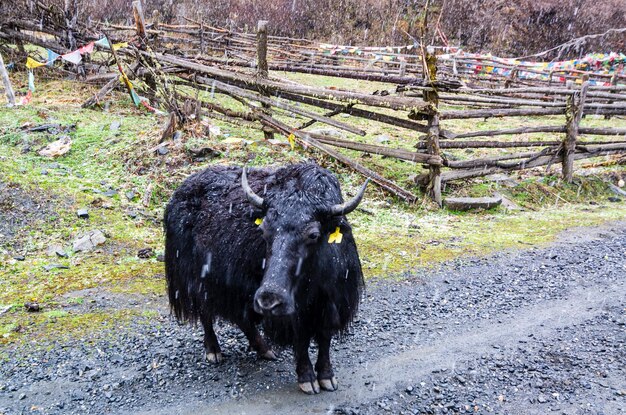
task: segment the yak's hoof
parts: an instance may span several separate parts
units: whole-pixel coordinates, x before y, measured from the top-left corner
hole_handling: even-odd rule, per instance
[[[301,391],[309,395],[317,394],[320,392],[320,388],[319,384],[317,380],[316,380],[312,382],[303,382],[298,384]]]
[[[260,357],[266,360],[277,360],[277,356],[276,355],[272,350],[269,350],[264,353],[260,354]]]
[[[321,388],[322,389],[326,391],[336,391],[338,388],[338,383],[336,377],[333,376],[332,378],[328,379],[319,379],[319,384]]]
[[[223,356],[221,352],[213,353],[207,352],[206,355],[206,360],[211,363],[217,364],[222,362],[223,360]]]

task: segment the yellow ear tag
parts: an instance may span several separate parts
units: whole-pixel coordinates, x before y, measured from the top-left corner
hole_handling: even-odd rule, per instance
[[[340,227],[336,227],[336,228],[335,232],[331,233],[329,236],[329,238],[328,243],[333,244],[331,243],[336,243],[338,244],[342,242],[343,235],[340,231]]]
[[[263,218],[257,218],[254,223],[257,225],[261,225],[263,222]]]
[[[292,151],[295,149],[295,143],[296,143],[295,139],[295,135],[293,133],[288,136],[288,140]]]

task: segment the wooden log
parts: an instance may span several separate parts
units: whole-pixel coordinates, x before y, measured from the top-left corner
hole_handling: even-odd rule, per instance
[[[91,97],[82,104],[80,108],[89,108],[100,103],[104,98],[107,95],[119,85],[119,76],[115,76],[97,92]]]
[[[315,120],[358,135],[364,136],[367,133],[363,130],[350,125],[319,114],[318,114],[272,99],[252,93],[232,85],[229,85],[222,82],[201,77],[196,77],[194,81],[199,81],[214,86],[216,90],[226,93],[232,96],[237,96],[243,98],[260,102],[268,108],[275,107]]]
[[[589,82],[585,81],[582,86],[580,92],[575,93],[570,96],[567,101],[566,112],[566,136],[563,143],[562,160],[562,172],[563,178],[567,183],[571,183],[573,179],[573,168],[574,156],[578,134],[579,125],[583,114],[583,109]]]
[[[458,133],[455,138],[459,139],[462,138],[483,137],[487,137],[501,135],[512,135],[534,133],[556,133],[565,132],[566,128],[565,126],[539,126],[535,127],[522,127],[509,129],[497,130],[489,130],[472,132],[464,133]]]
[[[448,197],[443,200],[443,205],[450,210],[461,211],[466,211],[476,209],[490,209],[501,205],[502,201],[502,196],[497,196],[495,197],[483,197],[479,198],[465,197]]]
[[[343,163],[371,179],[384,189],[411,203],[417,201],[417,196],[407,190],[400,187],[393,182],[383,177],[359,163],[356,163],[349,158],[325,146],[314,138],[309,134],[305,132],[296,130],[281,122],[264,114],[259,114],[263,123],[271,127],[280,131],[283,135],[288,136],[293,134],[298,142],[305,147],[310,145],[328,155]]]
[[[560,158],[555,159],[554,154],[546,154],[529,161],[518,162],[509,166],[503,167],[498,166],[473,168],[446,172],[442,173],[442,181],[445,182],[456,180],[480,177],[496,173],[515,170],[528,169],[552,164],[561,162]],[[585,152],[578,152],[573,156],[574,160],[580,160],[589,158],[615,154],[624,154],[626,149],[612,148],[605,148],[599,147]]]
[[[494,117],[509,117],[559,115],[564,114],[566,110],[559,108],[523,108],[519,109],[503,108],[496,108],[492,109],[466,110],[452,110],[440,112],[440,120],[453,119],[489,118]]]
[[[0,53],[0,75],[2,78],[5,94],[7,98],[8,106],[11,107],[15,106],[15,97],[8,73],[5,66],[2,55]]]
[[[359,151],[377,155],[381,155],[418,163],[442,166],[442,158],[439,156],[428,154],[420,153],[412,151],[356,142],[327,136],[320,134],[307,133],[312,137],[322,143],[331,145],[337,147]]]
[[[616,128],[608,127],[602,128],[582,127],[578,127],[578,134],[593,135],[618,136],[626,136],[626,128]]]
[[[300,85],[292,85],[272,80],[263,80],[239,73],[228,71],[191,62],[173,56],[156,53],[155,58],[159,60],[191,71],[205,74],[225,82],[234,83],[240,86],[246,86],[246,89],[254,89],[265,88],[275,94],[287,92],[319,98],[389,108],[397,110],[407,110],[426,114],[434,111],[431,105],[419,102],[413,99],[401,97],[368,95],[354,92],[317,88]],[[146,52],[140,51],[144,55]]]

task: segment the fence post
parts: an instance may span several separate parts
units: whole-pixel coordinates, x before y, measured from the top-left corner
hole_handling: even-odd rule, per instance
[[[268,72],[267,51],[267,38],[268,40],[267,29],[268,21],[260,20],[257,27],[257,76],[260,78],[268,78],[269,70]],[[266,141],[274,138],[273,132],[264,131],[264,137]],[[271,116],[270,112],[271,106],[267,104],[262,104],[263,112]],[[271,95],[266,91],[260,91],[263,95],[267,96]]]
[[[428,124],[427,147],[429,154],[440,156],[441,152],[439,144],[439,119],[438,112],[436,111],[428,116]],[[428,188],[429,194],[438,205],[442,208],[441,170],[440,166],[429,165],[429,172]],[[426,66],[424,73],[431,85],[436,81],[437,69],[437,58],[433,47],[427,47],[424,62]],[[439,100],[438,93],[433,87],[433,91],[424,91],[424,100],[430,103],[437,110]]]
[[[567,183],[571,183],[573,179],[573,165],[579,125],[583,114],[583,109],[589,82],[585,81],[582,85],[580,90],[566,97],[566,136],[563,143],[562,158],[562,172],[563,178]]]
[[[611,78],[610,82],[612,86],[616,86],[618,81],[618,78],[619,66],[614,68],[614,73],[612,77]],[[612,89],[608,92],[613,93],[618,93],[617,89]],[[607,114],[604,117],[604,119],[608,119],[607,120],[611,118],[611,115]],[[615,101],[611,100],[606,103],[610,104],[613,104],[614,102]],[[623,67],[623,64],[620,65]]]
[[[3,59],[0,53],[0,75],[2,78],[7,99],[9,107],[13,107],[15,104],[15,96],[13,91],[8,73],[5,67]]]
[[[133,12],[136,25],[136,29],[138,36],[142,39],[146,39],[146,28],[145,21],[142,4],[140,0],[132,1]]]

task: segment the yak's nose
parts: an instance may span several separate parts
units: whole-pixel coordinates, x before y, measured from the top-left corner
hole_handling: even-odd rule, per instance
[[[282,296],[275,292],[271,291],[258,291],[256,297],[256,304],[260,310],[259,311],[265,312],[273,310],[277,308],[284,303]]]

